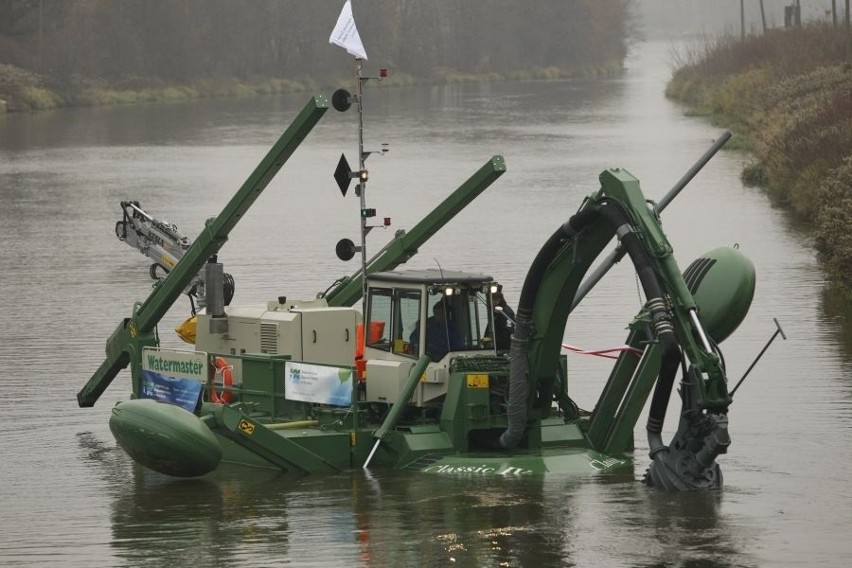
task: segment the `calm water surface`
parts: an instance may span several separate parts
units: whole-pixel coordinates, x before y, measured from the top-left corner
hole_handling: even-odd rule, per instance
[[[0,120],[0,283],[0,449],[0,566],[340,566],[845,566],[852,555],[850,482],[852,418],[852,336],[846,308],[827,295],[809,241],[757,191],[743,188],[737,176],[747,156],[723,151],[664,212],[664,225],[682,268],[711,247],[737,243],[758,267],[758,287],[750,315],[723,348],[732,381],[740,377],[774,331],[773,317],[780,319],[789,340],[775,342],[738,393],[731,411],[731,452],[721,458],[726,489],[712,494],[663,494],[638,484],[648,462],[642,426],[637,429],[634,473],[612,478],[454,479],[381,472],[298,478],[226,466],[204,479],[175,481],[137,468],[115,444],[107,426],[110,407],[129,393],[129,371],[121,374],[93,409],[78,409],[75,395],[101,362],[106,338],[150,289],[146,259],[113,236],[121,199],[133,199],[193,237],[206,218],[216,215],[307,100],[306,96],[11,115]],[[409,266],[480,269],[503,281],[509,302],[516,302],[526,270],[541,244],[597,187],[597,175],[607,167],[623,167],[639,178],[647,197],[660,199],[722,131],[688,116],[661,95],[670,71],[667,44],[637,45],[623,77],[569,82],[369,91],[366,112],[368,150],[388,142],[390,153],[371,156],[367,204],[393,219],[393,228],[409,227],[494,154],[505,155],[509,171],[420,251]],[[311,296],[357,266],[339,262],[332,253],[337,239],[357,237],[357,198],[342,199],[331,175],[341,151],[355,162],[355,115],[331,110],[232,234],[220,257],[237,282],[236,302]],[[630,267],[622,262],[582,303],[567,326],[565,340],[588,349],[618,345],[641,301]],[[603,360],[570,355],[570,389],[581,407],[592,408],[610,366]],[[160,328],[164,345],[179,345],[171,329],[188,314],[188,302],[181,297]],[[393,233],[376,229],[367,242],[376,251]]]

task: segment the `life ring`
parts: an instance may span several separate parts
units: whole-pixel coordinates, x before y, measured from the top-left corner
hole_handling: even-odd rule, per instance
[[[215,357],[214,362],[216,372],[222,374],[224,387],[230,388],[233,384],[233,379],[231,367],[225,359],[221,357]],[[228,390],[223,391],[221,395],[213,388],[211,391],[211,399],[213,403],[220,404],[227,404],[233,401],[233,393]]]

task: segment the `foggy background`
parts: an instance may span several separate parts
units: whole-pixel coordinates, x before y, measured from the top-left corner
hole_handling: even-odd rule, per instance
[[[671,38],[675,39],[679,36],[716,36],[721,34],[739,35],[741,31],[740,0],[633,0],[634,10],[637,15],[636,30],[649,39]],[[802,24],[815,21],[832,22],[832,0],[800,0]],[[784,7],[795,4],[795,0],[763,0],[767,28],[784,27]],[[759,0],[744,0],[745,23],[746,33],[762,33],[762,23]],[[836,0],[836,5],[839,23],[844,22],[844,12],[845,0]]]

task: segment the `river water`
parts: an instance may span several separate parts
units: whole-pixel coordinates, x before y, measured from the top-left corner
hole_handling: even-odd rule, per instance
[[[217,214],[309,97],[299,96],[95,109],[8,116],[0,121],[0,261],[3,267],[0,300],[0,566],[590,566],[845,566],[852,555],[850,482],[852,417],[852,332],[843,308],[827,294],[808,239],[757,190],[744,188],[737,177],[747,155],[721,151],[662,215],[681,268],[706,250],[735,242],[755,262],[759,280],[751,314],[723,347],[731,380],[738,380],[781,322],[788,340],[778,337],[738,392],[730,414],[733,444],[721,459],[726,487],[716,493],[664,494],[638,483],[649,461],[640,418],[633,475],[610,478],[477,479],[378,472],[299,478],[227,466],[207,478],[180,481],[141,470],[116,445],[108,429],[109,408],[129,392],[129,371],[122,372],[93,409],[78,409],[75,395],[101,362],[106,338],[150,289],[146,259],[114,237],[120,200],[133,199],[194,237],[205,219]],[[597,187],[597,175],[607,167],[623,167],[637,177],[649,199],[660,199],[722,132],[664,99],[670,56],[667,43],[638,43],[621,77],[560,82],[369,90],[366,97],[366,149],[388,144],[389,153],[370,155],[367,204],[392,220],[392,230],[375,229],[367,243],[375,251],[399,228],[409,227],[494,154],[506,156],[508,172],[423,248],[409,266],[472,269],[490,273],[504,284],[509,303],[516,303],[525,273],[540,245]],[[286,296],[308,298],[357,267],[335,259],[334,244],[342,237],[357,239],[358,204],[351,192],[344,200],[331,176],[341,152],[356,163],[356,114],[330,111],[231,235],[219,257],[236,280],[235,304]],[[565,341],[589,349],[619,345],[641,301],[629,263],[620,263],[586,298],[569,321]],[[610,366],[604,360],[569,355],[571,395],[585,408],[592,408]],[[181,297],[159,328],[164,345],[180,345],[170,330],[188,314],[188,301]],[[670,413],[667,438],[677,422]]]

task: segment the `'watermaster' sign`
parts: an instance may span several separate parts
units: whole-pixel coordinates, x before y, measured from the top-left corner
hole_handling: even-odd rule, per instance
[[[341,406],[349,406],[352,402],[353,376],[353,368],[327,366],[295,362],[286,362],[285,367],[285,398],[291,400]]]
[[[207,354],[193,351],[159,350],[152,348],[144,348],[143,353],[140,393],[141,398],[148,398],[176,405],[190,411],[194,411],[200,399],[203,386],[207,379],[208,371]]]

